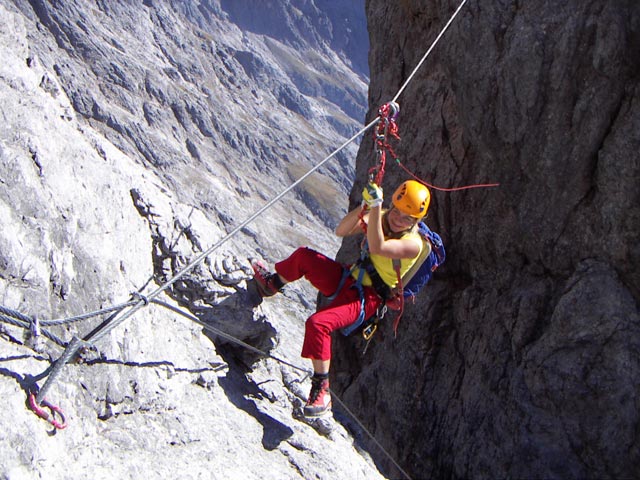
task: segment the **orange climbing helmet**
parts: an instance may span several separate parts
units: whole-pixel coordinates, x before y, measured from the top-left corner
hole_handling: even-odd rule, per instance
[[[396,190],[393,196],[392,201],[394,207],[406,214],[418,219],[423,218],[427,213],[430,202],[430,193],[427,187],[418,181],[413,180],[409,180],[402,183]]]

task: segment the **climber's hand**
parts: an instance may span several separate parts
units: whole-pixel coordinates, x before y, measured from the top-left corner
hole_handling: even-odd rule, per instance
[[[363,190],[362,194],[363,202],[367,207],[372,208],[377,206],[381,206],[383,202],[383,190],[379,186],[374,183],[369,183]]]

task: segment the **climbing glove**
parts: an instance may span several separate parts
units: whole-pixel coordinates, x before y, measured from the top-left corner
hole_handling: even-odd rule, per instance
[[[363,204],[366,204],[367,207],[372,208],[377,206],[381,206],[383,202],[383,190],[379,186],[374,183],[369,183],[363,190],[362,194],[363,200]]]

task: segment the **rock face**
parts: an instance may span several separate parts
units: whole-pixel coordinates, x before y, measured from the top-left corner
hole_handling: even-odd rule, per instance
[[[130,478],[382,478],[371,459],[354,441],[348,421],[303,422],[294,417],[308,392],[307,366],[299,357],[304,319],[314,309],[305,285],[288,288],[285,296],[253,309],[247,305],[248,256],[275,260],[303,242],[327,251],[338,249],[330,226],[346,209],[345,197],[352,181],[355,144],[251,223],[242,223],[358,129],[365,112],[365,72],[347,50],[345,21],[363,25],[364,10],[351,9],[346,19],[306,1],[299,4],[325,14],[310,40],[270,36],[239,28],[227,2],[97,2],[0,1],[0,194],[0,305],[34,319],[63,343],[75,336],[94,340],[56,376],[48,369],[64,350],[51,341],[4,322],[0,323],[0,424],[0,477],[9,479]],[[46,399],[62,408],[70,426],[57,432],[27,409],[27,392],[33,384],[49,386]],[[106,313],[70,322],[69,317],[127,303],[115,320]],[[158,295],[150,295],[199,257],[201,261]],[[221,335],[228,334],[272,356],[265,359]],[[131,291],[165,303],[147,305]],[[251,6],[256,15],[270,6],[236,1]]]
[[[407,306],[395,340],[389,325],[362,358],[360,340],[348,339],[338,342],[335,385],[387,449],[413,478],[636,478],[640,469],[640,315],[640,242],[640,92],[639,88],[640,4],[633,2],[526,1],[469,2],[401,97],[400,129],[402,140],[396,151],[411,172],[438,186],[449,187],[492,181],[501,183],[499,188],[448,193],[435,191],[428,223],[444,237],[449,258],[415,306]],[[370,119],[378,106],[392,98],[456,8],[458,2],[368,0],[367,11],[371,41]],[[374,158],[369,144],[362,143],[351,204],[358,202],[364,175]],[[388,193],[407,175],[399,169],[389,168],[383,185]],[[352,257],[354,247],[345,244],[341,256]],[[391,465],[386,464],[388,474],[400,476]]]

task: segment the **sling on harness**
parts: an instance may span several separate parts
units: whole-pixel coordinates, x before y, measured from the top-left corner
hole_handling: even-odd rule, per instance
[[[363,243],[359,260],[346,273],[351,274],[357,267],[358,271],[358,276],[355,283],[352,287],[358,289],[361,301],[361,309],[358,319],[354,322],[341,330],[344,336],[348,336],[356,330],[362,327],[362,333],[366,340],[370,339],[377,329],[377,323],[386,313],[389,306],[394,304],[393,298],[397,296],[397,288],[402,288],[402,282],[400,270],[401,264],[399,259],[393,259],[392,264],[397,277],[398,287],[393,289],[383,281],[380,275],[371,261],[366,240]],[[378,308],[375,314],[371,317],[365,319],[364,302],[364,288],[362,284],[365,271],[369,276],[373,288],[382,300],[382,308]]]
[[[444,261],[446,256],[444,246],[440,236],[434,232],[423,222],[418,222],[418,232],[424,244],[420,254],[414,263],[403,276],[400,272],[400,259],[391,260],[397,276],[397,287],[392,289],[381,278],[371,261],[366,242],[363,243],[360,258],[351,268],[345,268],[341,281],[336,291],[328,300],[332,300],[342,288],[347,277],[353,272],[355,268],[359,268],[358,276],[355,283],[352,287],[358,289],[361,301],[361,310],[358,318],[355,322],[340,330],[346,337],[361,327],[364,340],[369,340],[377,330],[377,326],[389,309],[399,312],[394,322],[394,333],[397,333],[398,324],[404,309],[404,299],[408,297],[414,298],[417,294],[431,278],[433,273]],[[364,290],[362,284],[365,270],[369,276],[374,289],[383,301],[381,305],[373,316],[365,319],[364,304]]]

